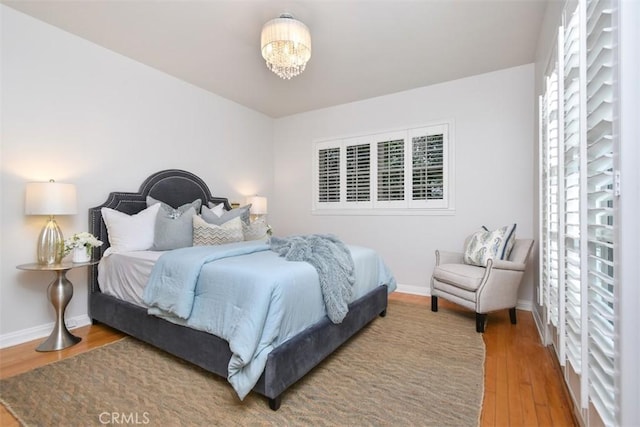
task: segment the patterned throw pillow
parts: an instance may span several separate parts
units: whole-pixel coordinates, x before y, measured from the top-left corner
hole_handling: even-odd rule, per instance
[[[268,233],[269,227],[263,220],[257,220],[252,222],[248,225],[243,223],[243,228],[244,240],[248,241],[255,240],[262,240],[267,241],[269,236]]]
[[[205,221],[198,215],[193,215],[193,246],[217,245],[243,241],[243,235],[242,222],[240,217],[234,218],[221,225],[210,224]]]
[[[469,240],[465,249],[464,258],[464,263],[485,267],[487,264],[488,259],[498,259],[503,260],[508,259],[515,242],[515,234],[516,224],[509,226],[505,226],[493,231],[486,230],[486,228],[473,234]]]

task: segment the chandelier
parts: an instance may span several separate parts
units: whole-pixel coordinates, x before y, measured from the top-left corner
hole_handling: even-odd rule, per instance
[[[267,67],[273,72],[283,79],[290,79],[302,73],[305,69],[306,64],[311,56],[311,41],[309,29],[305,24],[295,19],[289,14],[282,14],[280,17],[269,21],[263,26],[261,36],[261,47],[262,55],[266,62]]]

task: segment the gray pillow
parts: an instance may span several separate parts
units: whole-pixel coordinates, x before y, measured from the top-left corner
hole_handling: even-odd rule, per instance
[[[217,225],[221,225],[234,218],[239,217],[241,218],[242,222],[248,225],[250,222],[250,212],[251,204],[245,206],[226,211],[219,217],[214,213],[213,213],[211,209],[206,206],[202,206],[201,216],[207,223]]]
[[[192,224],[192,217],[199,211],[202,204],[201,198],[176,208],[171,206],[148,195],[146,199],[147,206],[151,206],[157,204],[161,206],[157,216],[154,231],[154,243],[150,250],[156,250],[161,251],[181,248],[183,247],[192,246],[193,233]]]
[[[196,211],[192,205],[186,211],[173,218],[169,216],[159,213],[156,218],[154,240],[151,250],[163,251],[192,246],[193,238],[193,216],[196,215]]]
[[[185,204],[177,208],[174,208],[171,206],[150,196],[146,196],[146,201],[147,207],[157,203],[161,203],[161,208],[158,216],[164,216],[172,218],[177,218],[183,213],[187,211],[191,206],[199,213],[202,203],[201,199],[197,199],[190,203]]]

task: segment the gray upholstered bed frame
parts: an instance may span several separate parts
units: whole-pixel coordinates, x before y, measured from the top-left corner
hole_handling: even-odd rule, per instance
[[[277,410],[280,406],[283,392],[378,315],[384,316],[387,308],[387,286],[382,285],[351,304],[349,313],[341,324],[334,324],[325,318],[276,348],[269,354],[265,369],[253,391],[268,397],[270,409]],[[208,333],[177,325],[154,316],[148,315],[145,309],[102,293],[97,278],[97,265],[89,270],[89,313],[92,321],[102,323],[155,346],[218,375],[226,378],[228,364],[231,354],[228,343],[224,340]],[[98,261],[109,246],[107,231],[101,215],[101,207],[107,207],[130,214],[136,213],[146,208],[146,196],[150,196],[176,207],[200,198],[205,202],[224,203],[225,209],[230,209],[228,199],[212,196],[208,187],[200,178],[189,172],[172,169],[155,173],[145,180],[138,193],[111,192],[105,204],[89,209],[89,230],[106,244],[93,250],[93,259]]]

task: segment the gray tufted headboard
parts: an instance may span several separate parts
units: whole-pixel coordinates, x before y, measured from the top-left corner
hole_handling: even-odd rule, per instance
[[[101,208],[105,207],[113,209],[129,214],[135,214],[146,208],[146,197],[149,196],[175,207],[191,202],[200,198],[205,206],[209,202],[216,204],[223,203],[227,210],[232,209],[227,198],[213,197],[206,183],[197,176],[187,171],[176,169],[169,169],[152,174],[142,184],[138,192],[112,192],[103,204],[89,209],[89,231],[105,244],[93,250],[92,260],[99,260],[109,245],[108,233],[101,214]],[[97,265],[90,268],[89,276],[91,292],[99,291],[97,280]]]

